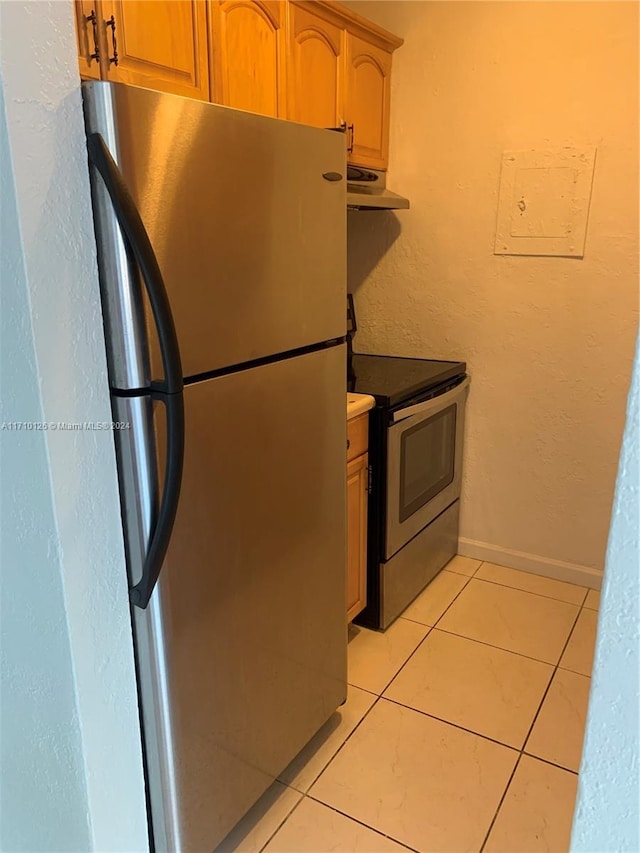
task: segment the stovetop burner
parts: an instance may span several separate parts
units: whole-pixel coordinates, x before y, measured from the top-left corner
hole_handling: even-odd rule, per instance
[[[466,362],[459,362],[351,353],[348,358],[347,371],[347,389],[352,392],[371,394],[381,406],[392,407],[414,396],[437,386],[449,380],[466,374]]]

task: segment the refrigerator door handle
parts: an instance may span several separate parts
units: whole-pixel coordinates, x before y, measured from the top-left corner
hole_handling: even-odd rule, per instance
[[[183,374],[177,337],[165,284],[151,243],[141,218],[122,175],[101,135],[97,133],[88,134],[87,144],[90,161],[101,175],[112,203],[119,226],[141,272],[157,329],[163,367],[164,379],[161,383],[152,382],[152,389],[170,394],[183,391]]]
[[[142,575],[138,583],[130,588],[129,595],[131,603],[143,609],[147,606],[163,565],[173,529],[179,500],[183,469],[185,438],[184,405],[183,392],[172,394],[152,394],[153,398],[163,403],[166,409],[167,425],[166,439],[167,455],[162,497],[158,514],[144,560]]]
[[[140,270],[151,307],[157,331],[163,365],[164,381],[151,383],[152,397],[165,405],[167,420],[167,460],[162,494],[157,520],[151,535],[144,562],[141,580],[130,589],[130,600],[136,606],[146,608],[163,564],[177,512],[183,470],[185,435],[182,367],[176,332],[168,297],[160,269],[148,235],[121,173],[100,134],[94,133],[87,136],[89,158],[103,179],[127,247],[131,251]]]

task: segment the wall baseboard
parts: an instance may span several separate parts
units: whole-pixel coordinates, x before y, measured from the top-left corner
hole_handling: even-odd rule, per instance
[[[550,578],[596,589],[600,589],[602,584],[603,572],[593,568],[556,560],[550,558],[509,549],[474,540],[459,537],[458,544],[458,553],[463,556],[479,560],[491,562],[506,567],[529,572]]]

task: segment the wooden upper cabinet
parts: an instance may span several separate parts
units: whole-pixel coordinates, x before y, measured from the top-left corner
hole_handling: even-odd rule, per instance
[[[90,0],[76,0],[75,7],[77,44],[78,50],[80,74],[83,79],[100,79],[100,63],[99,58],[101,50],[100,37],[102,22],[99,8],[96,8],[96,4]]]
[[[145,0],[102,0],[102,11],[106,29],[108,57],[112,60],[117,49],[118,65],[110,60],[105,78],[112,81],[128,83],[170,93],[209,100],[209,89],[206,8],[204,0],[171,0],[167,2],[149,2]]]
[[[285,14],[284,3],[264,0],[214,0],[210,6],[210,63],[212,86],[212,100],[228,106],[275,117],[284,117],[286,113],[286,90],[284,80],[286,42],[284,26]]]
[[[349,164],[380,169],[387,168],[390,112],[390,77],[393,52],[403,41],[335,0],[75,0],[80,73],[82,77],[124,82],[157,90],[218,102],[228,106],[323,128],[345,127]],[[97,23],[94,29],[91,16],[94,12]],[[96,62],[96,38],[100,57]]]
[[[288,106],[288,118],[309,125],[325,128],[339,126],[343,120],[344,30],[317,12],[311,2],[290,2],[289,7],[290,47],[289,51]]]
[[[347,68],[346,113],[349,125],[353,125],[351,132],[348,160],[355,165],[380,169],[386,169],[388,162],[390,92],[391,53],[351,33],[347,33]]]

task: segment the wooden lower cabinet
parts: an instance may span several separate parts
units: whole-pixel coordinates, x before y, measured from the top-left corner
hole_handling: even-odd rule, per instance
[[[364,453],[347,463],[347,617],[348,623],[365,608],[366,600],[367,515],[368,495],[368,454]]]

